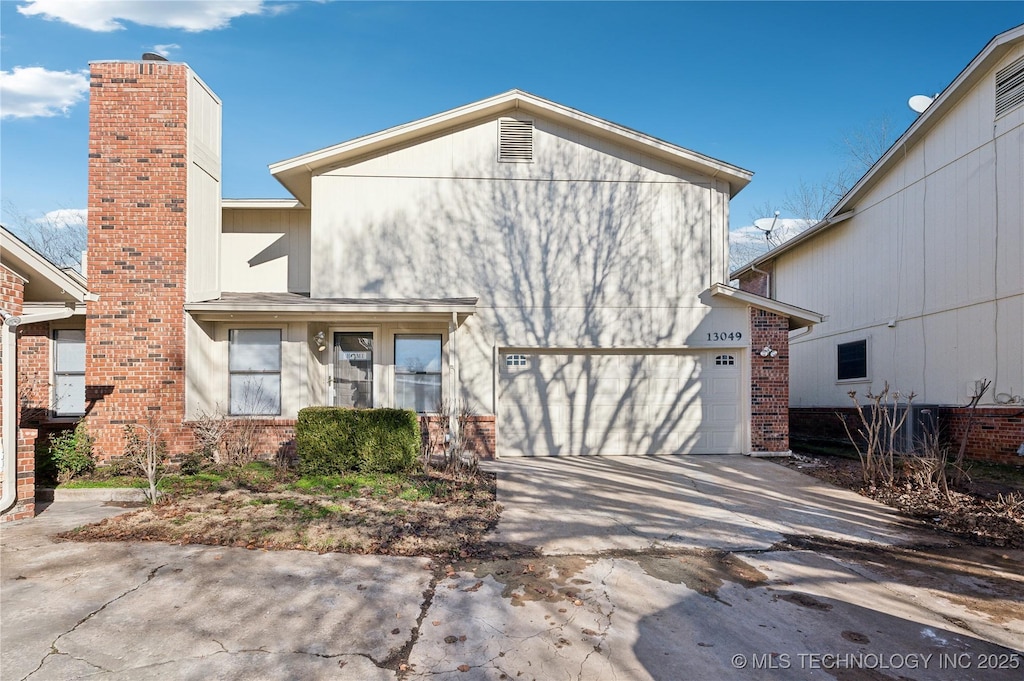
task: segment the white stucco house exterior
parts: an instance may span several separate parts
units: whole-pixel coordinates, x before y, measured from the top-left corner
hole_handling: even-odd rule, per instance
[[[743,289],[823,312],[827,321],[791,339],[790,397],[794,435],[814,437],[825,420],[837,425],[834,408],[851,406],[848,391],[877,389],[886,381],[905,393],[915,391],[917,404],[937,407],[954,440],[963,430],[964,410],[981,378],[992,381],[968,450],[975,456],[1024,463],[1024,266],[1024,25],[995,36],[819,224],[732,273]]]

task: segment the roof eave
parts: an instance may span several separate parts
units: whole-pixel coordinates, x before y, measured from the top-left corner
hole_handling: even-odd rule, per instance
[[[822,323],[825,319],[824,315],[802,308],[741,290],[721,283],[712,285],[708,290],[713,297],[721,297],[733,300],[789,318],[789,330],[796,330]]]
[[[275,163],[269,165],[270,173],[297,198],[308,205],[311,194],[311,176],[319,170],[448,129],[514,109],[580,125],[640,148],[652,155],[728,182],[731,196],[737,193],[752,180],[752,172],[582,112],[518,90],[512,90],[477,102]]]
[[[33,276],[40,276],[65,294],[69,302],[83,303],[97,298],[85,286],[86,278],[79,274],[71,275],[55,265],[5,228],[0,228],[0,253],[4,254],[5,264],[10,263],[12,270],[26,281],[31,281]],[[18,265],[31,271],[18,273]]]

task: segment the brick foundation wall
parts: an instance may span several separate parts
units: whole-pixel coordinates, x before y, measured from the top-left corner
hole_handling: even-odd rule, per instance
[[[966,453],[967,458],[1017,465],[1024,465],[1024,456],[1018,455],[1017,450],[1024,442],[1024,407],[1017,405],[1005,407],[978,407],[971,427]],[[940,409],[939,414],[947,441],[958,448],[965,432],[970,410],[966,408],[950,407]]]
[[[164,431],[172,457],[195,448],[191,430],[184,425],[185,275],[187,168],[187,110],[188,70],[185,65],[160,62],[91,63],[90,131],[89,135],[88,286],[100,299],[89,303],[86,327],[86,392],[89,431],[96,439],[97,458],[102,462],[123,453],[123,424],[155,418]]]
[[[467,443],[467,451],[474,452],[480,460],[494,459],[496,448],[496,431],[495,427],[496,417],[492,415],[480,415],[471,417],[465,428],[463,435]],[[438,436],[448,417],[436,416],[421,416],[420,421],[424,444],[432,440],[437,443],[432,454],[441,454],[443,450],[443,438]]]
[[[2,419],[0,419],[0,436],[16,438],[15,487],[17,501],[12,508],[0,517],[0,522],[4,522],[33,517],[35,513],[35,492],[34,453],[32,449],[35,434],[33,430],[21,427],[20,414],[15,414],[16,434],[2,433]],[[19,315],[23,312],[24,294],[24,280],[4,265],[0,265],[0,308],[13,315]],[[4,357],[0,348],[0,368],[9,358]],[[0,395],[3,394],[3,374],[0,370]],[[0,466],[0,481],[3,481],[5,466]],[[20,370],[20,360],[15,358],[15,366]],[[4,328],[0,332],[5,334],[9,332]],[[21,352],[20,346],[17,351],[20,356]],[[29,453],[26,458],[26,448]],[[3,405],[5,409],[9,406]]]
[[[296,419],[230,419],[230,426],[225,438],[239,438],[243,429],[252,429],[250,435],[254,443],[257,458],[261,460],[273,460],[282,459],[292,461],[296,459],[295,429]],[[172,457],[172,462],[177,462],[183,452],[178,452],[177,456]],[[184,426],[191,431],[194,422],[186,422]]]
[[[979,407],[976,412],[966,451],[967,458],[1014,465],[1024,465],[1024,456],[1017,455],[1017,450],[1024,441],[1024,407],[1018,406],[1003,407]],[[854,408],[850,407],[818,408],[791,408],[790,413],[791,434],[795,448],[806,447],[812,450],[823,447],[831,449],[835,448],[852,449],[837,413],[842,415],[853,433],[860,424]],[[969,409],[958,407],[935,407],[942,439],[954,452],[958,451],[966,426]]]
[[[751,339],[751,448],[753,453],[783,453],[789,451],[789,353],[788,342],[789,326],[787,317],[751,307],[750,314]],[[774,357],[761,357],[759,351],[766,345],[779,353]]]
[[[24,280],[4,265],[0,265],[0,308],[14,315],[20,315],[23,309],[24,291]],[[5,360],[2,347],[0,347],[0,368]],[[0,395],[2,395],[3,381],[3,375],[0,371]],[[0,434],[2,434],[2,423],[0,423]],[[2,333],[8,333],[4,329]],[[2,476],[2,470],[0,470],[0,476]]]

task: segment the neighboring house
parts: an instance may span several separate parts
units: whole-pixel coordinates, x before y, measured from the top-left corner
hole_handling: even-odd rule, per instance
[[[295,199],[221,200],[220,101],[187,65],[157,61],[91,63],[88,241],[88,285],[100,298],[87,306],[85,363],[87,419],[102,459],[122,453],[124,424],[149,419],[161,427],[173,455],[195,447],[189,423],[211,412],[257,421],[262,427],[262,450],[270,453],[293,448],[296,413],[308,405],[411,408],[436,422],[460,403],[475,413],[464,435],[481,456],[712,453],[787,453],[787,332],[822,321],[815,313],[728,288],[728,200],[751,180],[748,171],[526,93],[514,91],[272,165],[270,170]]]
[[[96,298],[87,291],[85,280],[76,272],[58,268],[7,230],[0,227],[0,351],[0,450],[3,462],[0,469],[3,485],[0,520],[10,520],[32,516],[34,512],[35,486],[34,446],[38,435],[72,426],[85,413],[85,302]]]
[[[731,274],[743,289],[825,312],[828,321],[791,340],[791,413],[794,438],[843,437],[834,410],[850,406],[849,390],[861,396],[886,382],[904,393],[915,392],[915,403],[935,408],[954,442],[960,439],[966,423],[966,406],[980,379],[992,380],[970,438],[970,455],[1019,464],[1024,459],[1024,254],[1024,25],[996,36],[818,225]]]

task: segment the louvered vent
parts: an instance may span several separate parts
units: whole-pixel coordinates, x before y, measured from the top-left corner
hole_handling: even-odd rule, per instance
[[[498,161],[503,162],[533,162],[533,136],[534,126],[533,121],[502,118],[499,122],[499,150]]]
[[[1021,57],[996,73],[996,98],[995,113],[997,117],[1024,103],[1024,57]]]

